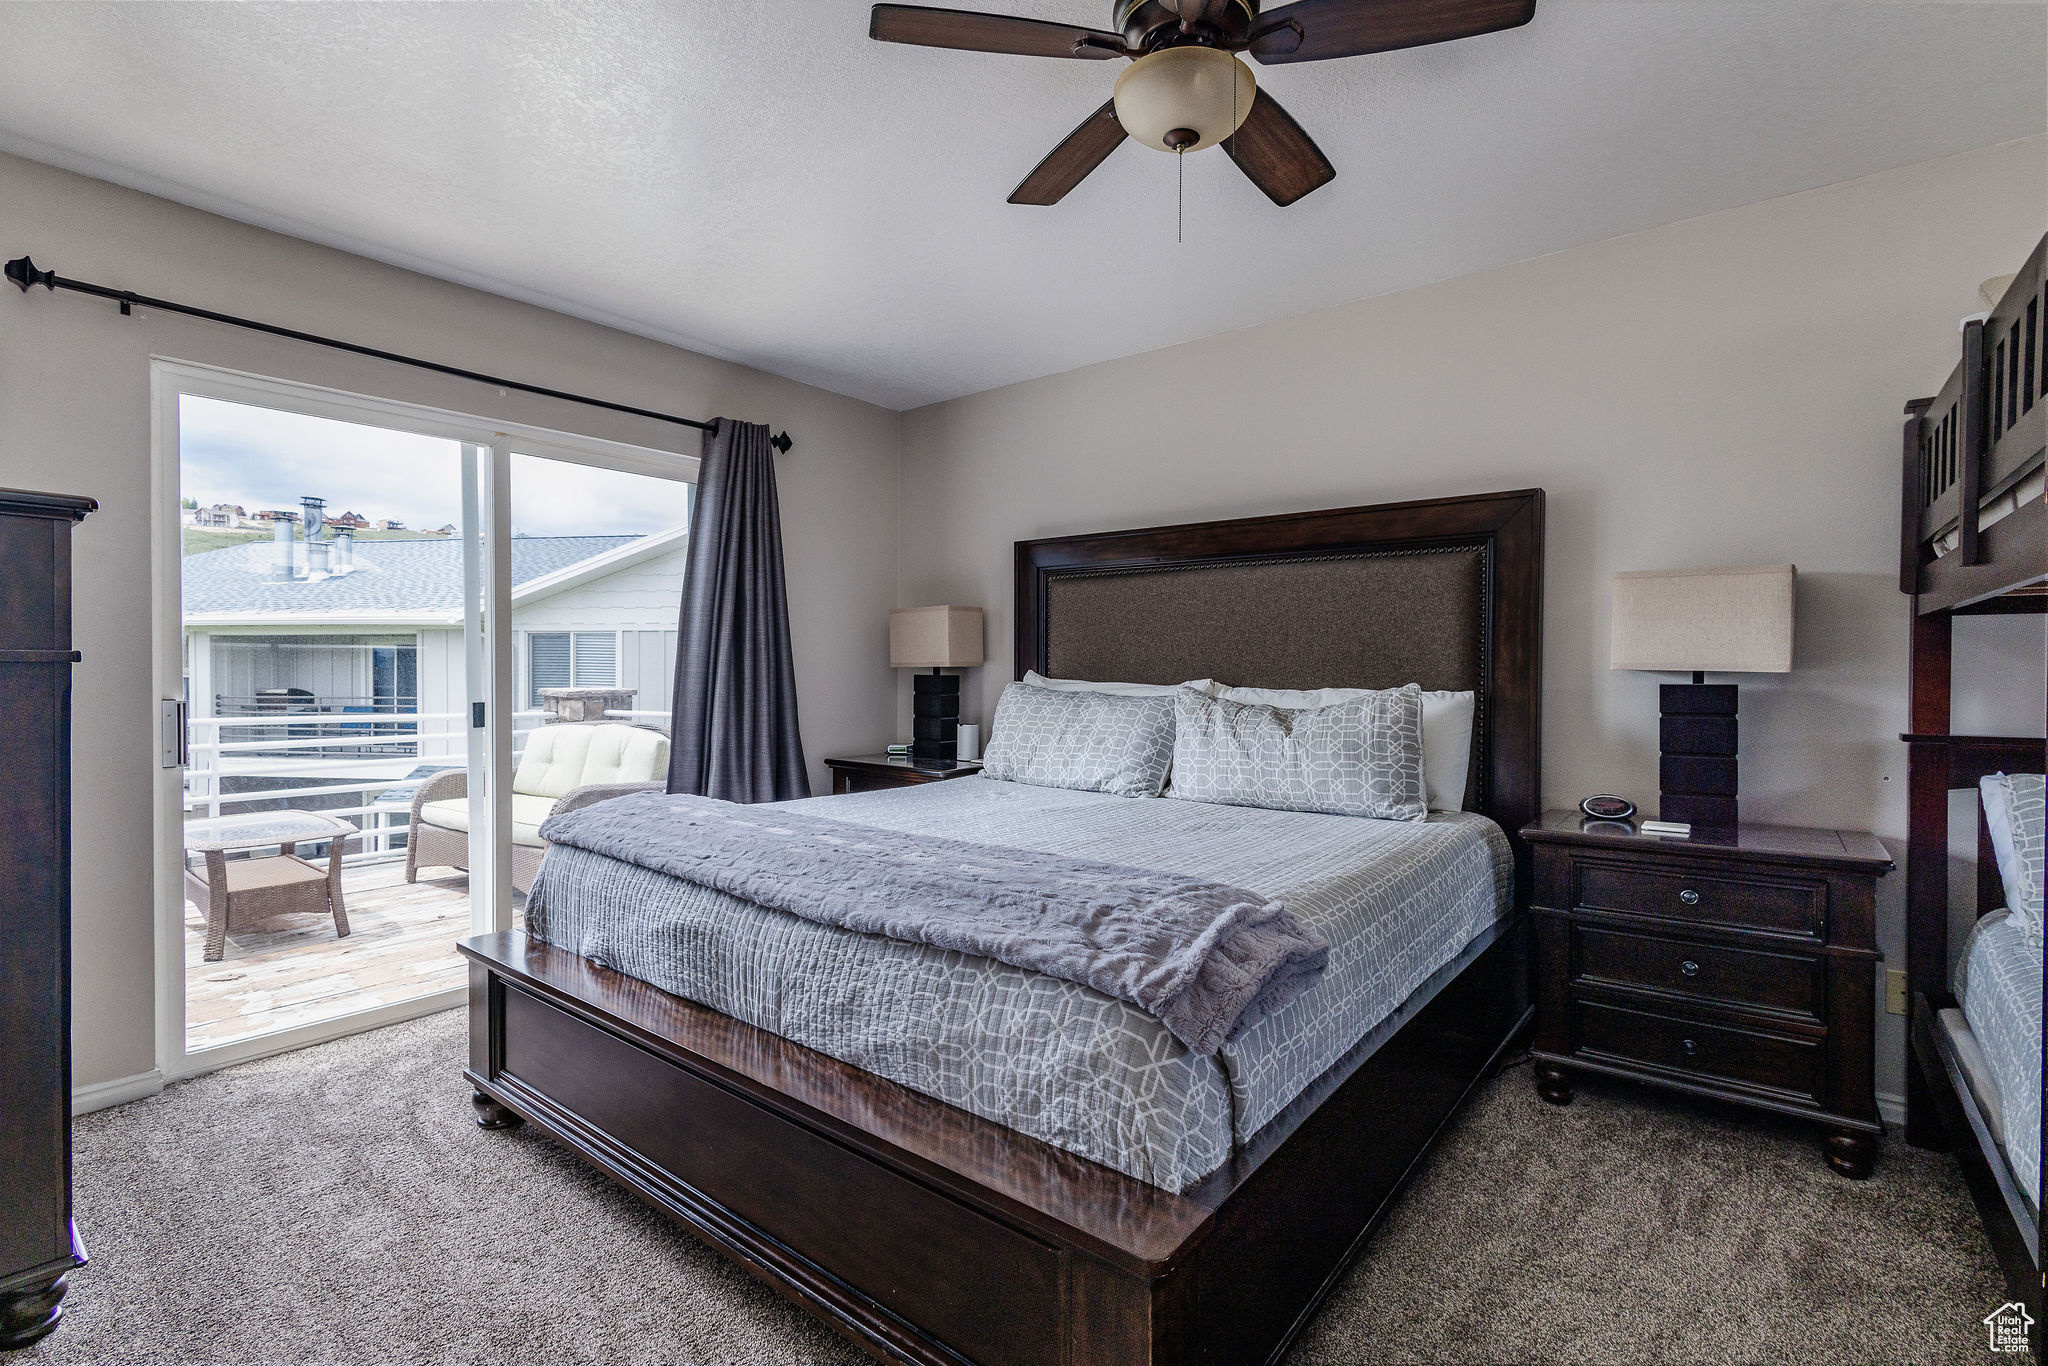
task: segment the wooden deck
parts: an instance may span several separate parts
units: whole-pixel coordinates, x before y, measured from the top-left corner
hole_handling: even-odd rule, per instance
[[[186,1014],[188,1051],[204,1048],[463,985],[467,979],[464,962],[452,946],[471,931],[467,876],[453,870],[407,885],[403,858],[344,870],[344,896],[352,934],[337,940],[330,916],[282,916],[258,931],[230,934],[222,962],[204,963],[205,924],[195,905],[186,902]]]

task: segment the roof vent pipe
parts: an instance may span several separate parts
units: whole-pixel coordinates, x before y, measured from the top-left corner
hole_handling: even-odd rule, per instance
[[[291,580],[294,576],[294,527],[292,521],[279,516],[273,522],[273,562],[269,577],[275,580]]]
[[[336,573],[345,573],[353,570],[353,549],[354,539],[352,530],[341,529],[336,532],[333,543],[333,555],[332,570]]]
[[[321,538],[323,519],[324,499],[313,496],[304,496],[301,500],[307,548],[306,556],[307,562],[306,569],[307,575],[318,574],[325,575],[328,571],[328,548]]]

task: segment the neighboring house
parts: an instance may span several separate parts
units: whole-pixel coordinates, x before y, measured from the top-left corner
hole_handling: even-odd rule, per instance
[[[192,525],[207,528],[234,528],[240,526],[246,517],[241,506],[218,503],[208,507],[196,509],[192,515]]]
[[[400,531],[406,529],[403,521],[395,519],[383,519],[374,523],[377,529],[388,531]]]
[[[322,577],[280,578],[272,543],[259,542],[188,556],[182,561],[187,695],[193,716],[248,714],[259,691],[291,687],[319,708],[460,714],[466,703],[461,599],[463,543],[453,539],[364,541],[354,547],[352,568]],[[665,711],[669,705],[688,531],[678,528],[649,536],[518,537],[512,540],[514,694],[522,711],[536,706],[538,687],[600,684],[636,689],[635,709]]]
[[[300,521],[300,512],[294,509],[266,509],[257,511],[249,516],[251,521],[269,523],[281,520],[296,523]]]
[[[367,528],[371,525],[369,521],[361,516],[349,510],[336,516],[325,517],[327,525],[343,529],[358,530]]]

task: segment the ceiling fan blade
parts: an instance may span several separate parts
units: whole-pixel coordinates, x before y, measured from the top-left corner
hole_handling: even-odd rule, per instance
[[[1278,206],[1286,207],[1335,178],[1335,169],[1296,121],[1262,88],[1257,94],[1242,126],[1221,144],[1238,167]]]
[[[1434,44],[1520,26],[1532,19],[1536,0],[1298,0],[1261,16],[1248,51],[1264,64],[1276,64],[1329,59]]]
[[[1095,111],[1050,152],[1016,188],[1007,201],[1012,204],[1051,205],[1058,202],[1093,171],[1127,136],[1118,120],[1111,100]]]
[[[951,49],[1047,57],[1101,59],[1124,55],[1123,39],[1117,34],[1054,22],[974,12],[896,4],[876,4],[872,9],[870,35],[874,40]]]

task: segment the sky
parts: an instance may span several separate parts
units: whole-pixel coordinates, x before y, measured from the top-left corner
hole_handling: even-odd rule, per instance
[[[237,503],[251,513],[261,508],[297,509],[303,495],[324,497],[330,514],[353,511],[371,522],[395,518],[414,530],[460,524],[460,451],[455,441],[190,395],[180,396],[181,493],[202,505]],[[684,483],[514,454],[512,518],[514,535],[650,534],[687,521]]]

